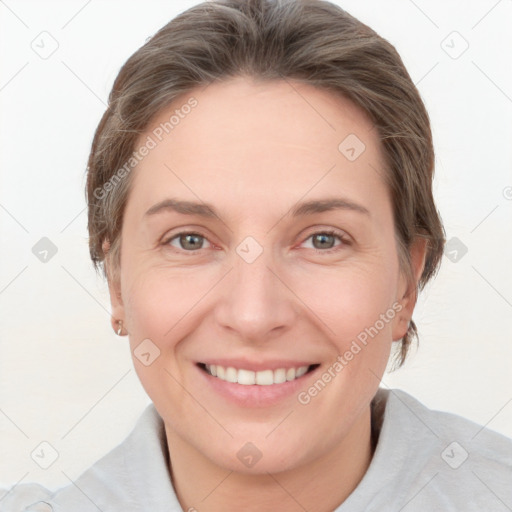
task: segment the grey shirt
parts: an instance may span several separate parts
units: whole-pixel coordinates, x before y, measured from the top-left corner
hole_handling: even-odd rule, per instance
[[[431,410],[401,389],[379,389],[372,403],[372,426],[378,434],[378,443],[369,468],[357,487],[334,512],[417,512],[450,511],[512,512],[512,440],[457,415]],[[36,484],[20,484],[8,490],[0,491],[0,512],[182,512],[173,488],[167,461],[167,447],[163,421],[152,404],[144,411],[130,435],[120,444],[83,473],[73,484],[52,492]]]

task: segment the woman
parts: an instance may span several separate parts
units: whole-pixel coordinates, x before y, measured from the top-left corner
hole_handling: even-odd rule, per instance
[[[2,510],[107,511],[261,511],[504,510],[512,504],[512,441],[456,415],[430,410],[405,392],[378,387],[394,345],[397,367],[403,363],[416,332],[412,316],[418,292],[436,274],[444,248],[444,231],[432,197],[434,157],[429,119],[420,96],[395,49],[371,29],[331,3],[318,1],[229,0],[206,2],[184,12],[164,27],[127,61],[115,81],[107,109],[96,131],[88,164],[87,192],[91,258],[108,279],[114,331],[129,340],[137,375],[152,401],[130,436],[71,485],[53,493],[33,485],[18,485],[3,501]]]

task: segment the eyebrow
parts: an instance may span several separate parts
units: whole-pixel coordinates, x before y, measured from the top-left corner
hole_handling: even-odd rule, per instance
[[[313,200],[299,203],[291,209],[291,216],[296,217],[310,215],[327,211],[336,210],[346,210],[358,212],[369,216],[370,212],[367,208],[359,204],[344,198],[332,198],[321,200]],[[195,215],[207,218],[220,218],[213,206],[207,203],[200,203],[189,201],[185,201],[174,199],[166,199],[154,205],[146,211],[145,216],[149,216],[168,211],[173,211],[181,214],[190,215]]]

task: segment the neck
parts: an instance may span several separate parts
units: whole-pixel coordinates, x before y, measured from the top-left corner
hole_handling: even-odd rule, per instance
[[[166,432],[170,458],[172,462],[171,471],[174,488],[183,510],[207,512],[233,512],[241,510],[249,512],[274,512],[277,502],[280,512],[291,512],[303,509],[313,512],[331,512],[341,504],[355,489],[365,474],[373,456],[374,446],[371,429],[371,410],[369,406],[358,418],[346,436],[335,447],[330,447],[321,455],[307,463],[282,472],[258,474],[248,474],[238,473],[216,465],[166,426]]]

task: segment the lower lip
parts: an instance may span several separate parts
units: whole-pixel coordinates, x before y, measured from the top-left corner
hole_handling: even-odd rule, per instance
[[[309,378],[316,373],[319,367],[314,368],[313,370],[298,378],[293,380],[278,384],[266,385],[246,385],[227,382],[211,375],[196,365],[197,370],[203,377],[207,385],[230,402],[242,407],[266,407],[278,404],[291,396],[297,396],[300,391],[306,389]]]

